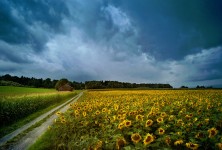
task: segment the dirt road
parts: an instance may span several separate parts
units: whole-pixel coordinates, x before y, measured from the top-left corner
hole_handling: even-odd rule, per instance
[[[33,130],[28,133],[23,137],[16,143],[9,148],[11,150],[21,150],[28,149],[28,147],[34,143],[37,139],[39,137],[47,130],[48,126],[52,125],[54,120],[58,117],[54,114],[50,117],[43,123],[38,127],[34,128]],[[33,121],[18,129],[12,133],[0,139],[0,145],[4,144],[4,143],[18,135],[20,133],[21,133],[36,123],[40,121],[45,118],[53,112],[56,111],[64,112],[69,108],[69,104],[75,102],[82,96],[83,92],[81,92],[81,93],[71,99],[65,103],[57,107],[50,111],[39,117]]]

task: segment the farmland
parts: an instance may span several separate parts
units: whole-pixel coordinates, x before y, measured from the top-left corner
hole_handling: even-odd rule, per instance
[[[56,90],[52,89],[30,88],[21,87],[17,87],[3,86],[5,87],[0,87],[0,118],[1,122],[0,127],[0,135],[1,137],[8,133],[9,133],[28,122],[42,114],[46,111],[48,111],[53,108],[66,101],[70,98],[77,94],[79,92],[57,92]]]
[[[81,149],[85,148],[90,149],[144,149],[148,148],[153,149],[163,148],[174,149],[217,149],[221,148],[222,138],[221,128],[222,128],[222,90],[139,90],[117,91],[89,91],[82,96],[77,103],[71,105],[69,110],[65,113],[56,112],[60,119],[55,120],[54,125],[50,127],[43,137],[32,146],[31,149]]]

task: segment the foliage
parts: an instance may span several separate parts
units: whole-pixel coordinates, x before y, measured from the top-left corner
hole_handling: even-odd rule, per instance
[[[69,81],[66,79],[61,79],[58,81],[57,82],[55,86],[56,91],[57,90],[62,86],[68,83]]]
[[[138,91],[90,91],[83,95],[78,102],[72,105],[66,113],[57,112],[59,119],[55,120],[55,124],[47,131],[47,138],[42,138],[45,140],[38,142],[42,144],[46,143],[44,149],[123,149],[127,150],[134,149],[195,149],[218,149],[222,144],[222,112],[222,91],[220,90],[144,90]]]
[[[88,89],[96,89],[113,88],[171,88],[173,87],[169,84],[159,84],[143,83],[139,84],[133,83],[122,82],[114,81],[86,81],[85,84],[85,88]]]
[[[8,81],[0,80],[0,86],[12,86],[21,87],[24,86],[16,82],[10,81]]]
[[[57,93],[59,92],[53,92],[55,93],[35,94],[28,95],[8,96],[4,96],[0,97],[0,118],[1,122],[0,127],[6,126],[21,119],[22,118],[26,117],[31,114],[38,111],[48,107],[56,103],[58,103],[64,99],[69,98],[72,96],[73,96],[77,93],[69,92],[63,92]]]

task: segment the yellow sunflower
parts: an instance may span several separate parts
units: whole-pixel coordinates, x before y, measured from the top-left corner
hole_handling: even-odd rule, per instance
[[[180,139],[180,140],[175,141],[174,143],[175,147],[177,145],[179,145],[183,144],[183,140]]]
[[[212,128],[208,130],[209,136],[207,137],[211,138],[215,136],[218,132],[219,131],[215,129],[217,128]]]
[[[199,145],[194,143],[188,142],[190,143],[186,143],[186,147],[190,149],[194,150],[198,149]]]
[[[131,139],[134,143],[138,143],[141,139],[141,137],[139,133],[135,133],[131,135]]]
[[[163,135],[165,132],[166,131],[162,128],[159,128],[158,131],[159,135]]]
[[[148,133],[144,139],[143,141],[145,146],[146,145],[147,145],[154,141],[154,139],[153,135]]]
[[[150,119],[149,118],[146,122],[145,127],[148,127],[152,125],[153,123],[154,122]]]
[[[123,138],[118,138],[116,142],[116,149],[119,150],[126,145],[126,140]]]
[[[157,122],[160,123],[164,122],[163,121],[163,118],[157,118]]]
[[[130,125],[132,124],[130,120],[125,120],[124,123],[126,127],[132,126]]]
[[[136,117],[136,121],[143,121],[143,117],[145,116],[142,115],[137,115]]]

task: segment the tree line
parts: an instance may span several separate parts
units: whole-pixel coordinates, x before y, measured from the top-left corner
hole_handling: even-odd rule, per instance
[[[114,81],[86,81],[85,84],[85,89],[97,89],[114,88],[174,88],[169,84],[163,84],[157,83],[159,84],[153,83],[139,83],[141,84],[133,83],[124,82]]]
[[[0,76],[0,85],[4,85],[23,86],[41,88],[58,88],[58,82],[60,85],[60,83],[64,84],[63,82],[67,83],[75,89],[97,89],[116,88],[173,88],[170,84],[150,83],[139,83],[141,84],[124,82],[114,81],[85,81],[85,83],[82,82],[70,81],[66,79],[56,80],[51,80],[50,78],[42,79],[43,78],[38,79],[31,77],[32,78],[21,76],[22,77],[13,76],[6,74],[7,75]]]
[[[32,87],[39,88],[55,88],[56,84],[59,80],[52,80],[49,78],[44,79],[40,78],[41,79],[37,79],[33,77],[30,77],[32,78],[21,76],[22,77],[13,76],[6,74],[7,75],[0,76],[0,85],[5,86],[3,85],[20,86]],[[76,89],[83,89],[85,88],[85,84],[81,82],[72,81],[74,82],[72,82],[67,80],[68,84]]]

